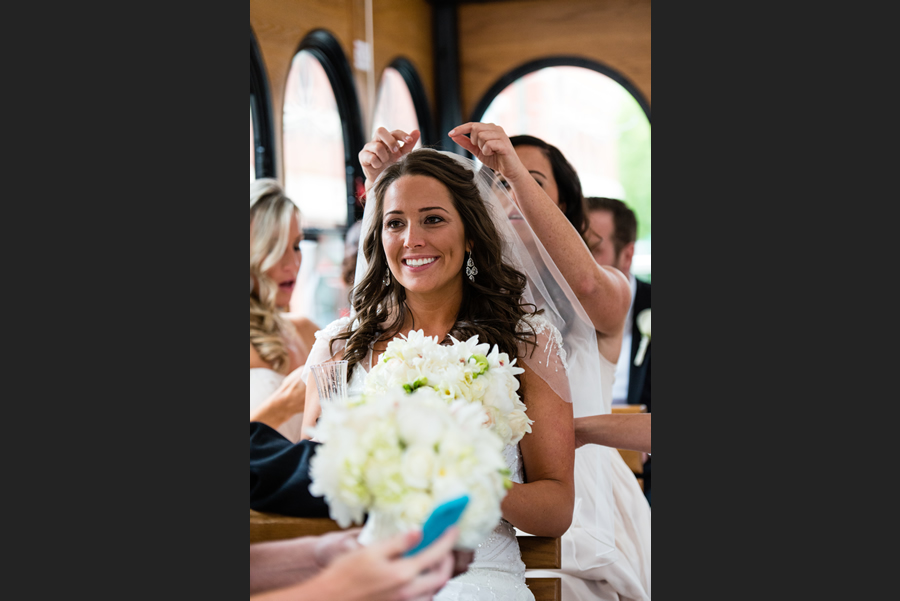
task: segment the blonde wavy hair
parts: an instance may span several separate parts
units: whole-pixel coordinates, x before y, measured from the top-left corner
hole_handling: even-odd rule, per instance
[[[277,283],[264,274],[279,262],[289,241],[291,220],[295,215],[300,218],[300,211],[286,195],[276,180],[265,178],[250,182],[250,342],[263,360],[271,365],[275,371],[287,374],[290,366],[289,354],[284,340],[295,333],[291,323],[282,316],[280,310],[276,305]],[[258,284],[258,294],[254,293],[254,283]]]

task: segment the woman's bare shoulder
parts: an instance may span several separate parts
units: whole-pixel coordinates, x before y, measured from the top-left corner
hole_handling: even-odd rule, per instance
[[[297,332],[304,341],[308,341],[311,345],[315,338],[315,333],[321,329],[320,327],[311,320],[306,317],[299,314],[285,314],[285,316],[295,328]]]

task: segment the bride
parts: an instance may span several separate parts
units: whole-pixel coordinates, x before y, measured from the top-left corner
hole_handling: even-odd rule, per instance
[[[501,504],[503,520],[478,548],[468,571],[452,580],[436,598],[440,601],[488,598],[530,601],[514,528],[539,536],[560,537],[570,526],[575,508],[573,407],[568,376],[570,368],[598,371],[589,361],[593,330],[570,291],[545,286],[545,280],[563,280],[524,222],[514,229],[506,214],[510,198],[488,169],[477,170],[472,162],[452,154],[425,149],[410,152],[419,134],[381,129],[358,155],[366,175],[367,200],[351,317],[340,319],[319,332],[307,365],[332,360],[347,359],[350,393],[361,390],[369,368],[393,337],[415,329],[449,343],[449,335],[462,341],[477,333],[480,342],[496,344],[523,368],[520,390],[533,431],[505,451],[514,486]],[[307,427],[314,425],[320,409],[315,385],[308,379],[303,438],[308,438]],[[566,341],[581,339],[585,343],[569,348],[559,329],[566,328]]]
[[[316,325],[307,318],[286,313],[301,262],[300,243],[302,236],[299,223],[299,210],[284,194],[276,180],[260,179],[250,183],[250,420],[265,423],[295,443],[299,440],[307,385],[301,371],[315,339]]]

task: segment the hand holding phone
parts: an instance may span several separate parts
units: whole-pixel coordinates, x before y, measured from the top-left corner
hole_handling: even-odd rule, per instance
[[[435,508],[423,526],[422,530],[423,534],[422,539],[418,545],[404,554],[406,556],[412,555],[427,547],[442,535],[446,529],[454,525],[459,520],[467,505],[470,498],[466,495],[462,496],[444,503]]]

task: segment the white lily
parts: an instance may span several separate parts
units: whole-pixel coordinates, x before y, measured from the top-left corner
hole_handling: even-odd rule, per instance
[[[642,363],[651,338],[651,309],[649,308],[640,312],[636,319],[637,327],[642,336],[639,348],[636,354],[634,362],[634,366],[640,366]]]

